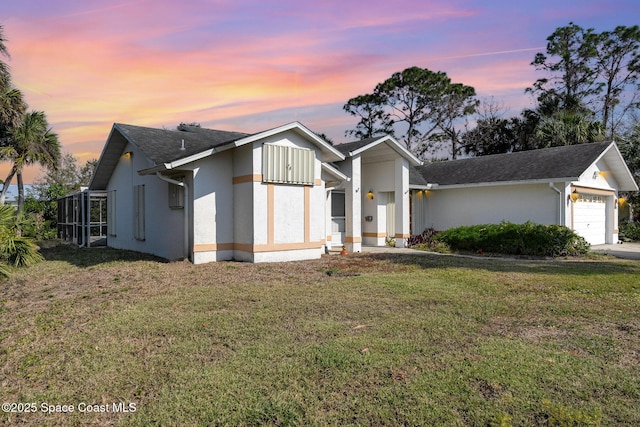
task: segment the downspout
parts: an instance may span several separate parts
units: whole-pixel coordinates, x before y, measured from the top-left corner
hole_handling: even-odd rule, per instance
[[[178,181],[167,177],[163,175],[159,172],[156,172],[156,176],[160,179],[165,182],[183,187],[185,189],[184,194],[184,251],[188,259],[190,259],[189,242],[189,188],[187,182]]]
[[[559,202],[558,203],[558,225],[564,225],[562,219],[562,207],[563,199],[561,190],[557,188],[553,182],[549,182],[549,184],[550,188],[557,192],[559,197],[558,198]]]

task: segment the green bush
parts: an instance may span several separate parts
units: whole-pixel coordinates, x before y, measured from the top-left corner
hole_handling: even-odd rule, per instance
[[[620,240],[627,241],[640,241],[640,222],[625,222],[620,223],[619,230],[619,236]]]
[[[583,238],[564,226],[552,225],[542,225],[529,222],[522,224],[517,224],[506,222],[498,224],[490,224],[458,227],[450,229],[438,234],[437,239],[446,243],[452,250],[471,251],[481,253],[494,253],[533,256],[578,256],[586,254],[589,249],[589,245]]]

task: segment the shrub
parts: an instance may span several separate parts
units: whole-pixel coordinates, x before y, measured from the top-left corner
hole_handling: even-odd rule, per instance
[[[640,241],[640,222],[629,222],[625,221],[620,223],[619,230],[619,236],[620,240],[627,241]]]
[[[589,245],[583,238],[564,226],[554,225],[542,225],[529,222],[518,224],[503,222],[499,224],[490,224],[458,227],[447,230],[438,235],[437,239],[446,243],[454,250],[534,256],[578,256],[586,254],[589,249]]]
[[[407,239],[406,246],[415,249],[442,253],[446,253],[450,252],[449,246],[444,242],[437,239],[439,232],[431,228],[426,228],[421,234],[412,236]]]
[[[20,233],[22,222],[21,218],[17,218],[15,210],[12,206],[5,205],[0,207],[0,264],[0,277],[5,277],[9,275],[9,271],[6,265],[7,263],[16,267],[32,265],[42,260],[42,258],[35,243],[31,238],[23,236]]]

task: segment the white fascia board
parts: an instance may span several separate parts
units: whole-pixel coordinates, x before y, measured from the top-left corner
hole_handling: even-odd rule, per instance
[[[169,163],[165,163],[167,169],[171,169],[182,166],[212,155],[219,151],[213,148],[195,154],[184,158],[179,159]]]
[[[563,177],[561,178],[555,178],[532,180],[508,181],[501,181],[477,183],[455,184],[449,185],[433,184],[435,189],[454,189],[476,187],[489,187],[513,185],[547,184],[551,182],[568,182],[577,181],[580,177]]]
[[[406,158],[412,166],[418,166],[424,163],[421,161],[405,148],[396,140],[391,135],[385,135],[367,145],[356,150],[349,152],[349,156],[353,157],[364,152],[365,151],[378,145],[381,143],[389,141],[391,143],[390,146],[393,150],[397,152],[402,156]]]
[[[425,185],[411,184],[409,185],[409,189],[414,190],[434,190],[439,188],[439,184],[434,184],[430,183]]]
[[[93,184],[94,178],[98,172],[102,172],[102,161],[111,156],[112,158],[116,159],[122,155],[122,151],[127,144],[131,145],[143,156],[148,159],[136,143],[124,132],[119,128],[118,123],[114,123],[98,160],[98,163],[93,173],[88,187],[93,190]],[[112,143],[110,143],[116,129],[120,135],[124,139],[125,143],[122,147],[114,148]],[[113,169],[109,173],[109,177],[113,174]],[[117,159],[114,163],[114,168],[117,161]]]
[[[322,170],[323,170],[334,177],[337,178],[342,181],[349,181],[350,179],[349,177],[341,172],[337,169],[324,162],[321,163]]]
[[[618,172],[622,174],[624,177],[616,176],[617,181],[620,183],[621,187],[623,187],[618,190],[625,191],[638,191],[639,189],[637,184],[623,157],[618,148],[616,143],[612,142],[610,145],[594,163],[595,163],[603,157],[608,154],[610,150],[614,149],[615,162],[618,163],[617,167],[619,168]],[[629,185],[627,188],[625,184]]]

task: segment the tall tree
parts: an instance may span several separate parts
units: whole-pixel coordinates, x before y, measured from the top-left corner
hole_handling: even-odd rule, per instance
[[[539,114],[543,117],[551,117],[560,111],[567,112],[573,115],[580,114],[588,121],[600,120],[602,128],[608,137],[613,138],[619,132],[628,112],[640,107],[639,81],[640,83],[640,28],[636,26],[629,27],[619,26],[612,31],[596,32],[591,28],[585,29],[571,22],[568,26],[559,28],[547,39],[547,54],[537,53],[532,63],[538,70],[547,72],[547,76],[536,81],[528,91],[537,95]]]
[[[439,114],[437,116],[437,130],[433,133],[429,139],[434,145],[432,149],[438,150],[443,143],[449,143],[451,147],[447,150],[451,155],[451,159],[456,159],[458,155],[462,152],[462,146],[463,128],[459,124],[460,119],[467,117],[475,112],[479,102],[475,97],[475,88],[457,83],[450,84],[442,94],[440,100]]]
[[[597,45],[598,37],[592,29],[585,29],[571,22],[568,26],[558,28],[547,39],[546,54],[537,53],[531,65],[542,71],[546,71],[549,76],[537,80],[529,90],[537,94],[541,113],[545,116],[549,116],[560,110],[566,110],[576,113],[588,110],[588,104],[591,96],[598,93],[600,89],[596,81],[597,71],[593,66],[593,61],[597,54]]]
[[[10,133],[8,144],[0,148],[0,158],[7,159],[14,163],[5,181],[3,189],[0,195],[0,205],[4,204],[7,189],[12,180],[14,175],[17,176],[18,188],[18,213],[22,212],[24,201],[24,188],[22,176],[24,167],[35,164],[48,168],[56,168],[60,159],[61,152],[57,134],[53,133],[49,127],[45,114],[39,111],[26,113],[21,125]]]
[[[347,130],[344,136],[353,136],[359,139],[364,139],[373,137],[380,134],[394,134],[393,125],[390,114],[385,111],[386,99],[380,94],[374,93],[372,94],[360,95],[351,99],[343,106],[343,110],[352,116],[359,117],[359,121],[356,125],[355,129]]]
[[[459,134],[456,127],[458,120],[473,112],[476,104],[474,88],[457,83],[452,83],[450,78],[443,72],[437,72],[412,66],[400,72],[394,73],[391,77],[377,85],[372,94],[363,95],[350,99],[342,108],[350,114],[361,118],[356,128],[345,133],[363,138],[379,133],[389,133],[399,138],[408,150],[422,158],[429,150],[446,142],[451,142],[450,154],[455,157],[458,150]]]
[[[640,29],[637,25],[632,27],[618,26],[614,31],[601,33],[598,37],[598,41],[595,66],[603,88],[602,104],[600,113],[602,126],[610,137],[616,135],[620,125],[627,112],[640,106],[640,101],[638,91],[638,83],[640,79]],[[616,115],[616,107],[621,107]]]
[[[9,80],[10,75],[7,64],[4,61],[0,60],[0,85],[7,85]],[[0,24],[0,57],[9,57],[9,53],[5,43],[7,41],[4,35],[4,28]]]
[[[8,65],[2,59],[2,57],[9,58],[9,54],[5,43],[6,39],[4,36],[3,27],[0,25],[0,145],[2,145],[11,129],[18,127],[23,117],[26,110],[26,106],[21,92],[12,86],[10,73]]]
[[[55,189],[54,194],[60,193],[60,197],[64,195],[78,191],[83,187],[88,186],[97,163],[97,159],[88,160],[84,165],[78,165],[78,160],[72,153],[62,153],[58,168],[49,168],[44,176],[37,179],[33,185],[35,196],[40,199],[47,199],[46,195],[51,193],[51,188]]]

